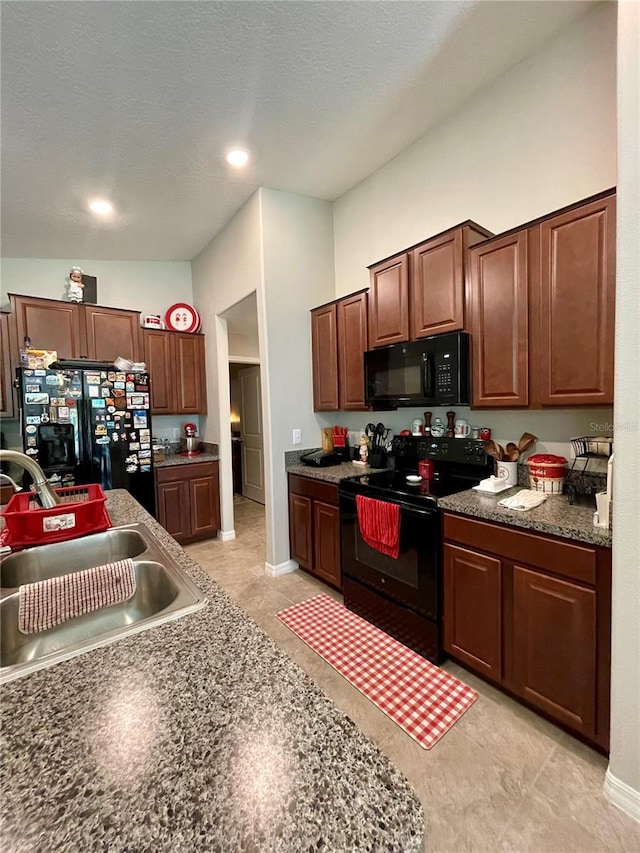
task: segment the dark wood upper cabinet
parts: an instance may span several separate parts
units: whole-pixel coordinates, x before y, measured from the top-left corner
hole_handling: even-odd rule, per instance
[[[367,292],[360,292],[337,302],[336,306],[337,314],[337,340],[339,383],[339,410],[366,410],[364,379],[364,353],[367,349]]]
[[[135,361],[140,361],[140,312],[122,310],[90,305],[83,305],[86,326],[87,354],[90,359],[113,362],[118,356]]]
[[[175,362],[175,380],[174,385],[176,396],[176,413],[181,414],[207,413],[205,354],[205,337],[201,335],[182,333],[172,333]]]
[[[83,306],[69,302],[17,295],[10,295],[11,309],[14,319],[17,339],[15,349],[12,353],[13,364],[18,367],[19,361],[18,348],[22,346],[25,337],[29,337],[33,348],[55,350],[60,358],[78,358],[86,354],[86,339]]]
[[[172,335],[164,331],[152,329],[143,329],[144,358],[151,378],[151,404],[152,414],[171,414],[176,412],[175,387],[175,378],[176,374],[174,348]]]
[[[468,248],[492,236],[491,232],[470,221],[437,236],[411,249],[410,282],[411,339],[453,331],[468,329],[467,306]]]
[[[501,611],[502,606],[501,579],[501,560],[450,544],[445,544],[443,549],[444,557],[444,599],[445,605],[444,628],[444,649],[492,680],[500,681],[502,674],[501,648],[502,636]]]
[[[0,367],[0,416],[6,418],[11,418],[14,414],[14,401],[12,389],[12,374],[10,354],[9,335],[9,315],[5,313],[0,313],[0,356],[1,360]]]
[[[546,406],[613,404],[616,212],[615,197],[611,195],[543,221],[532,230],[531,238],[538,255],[537,262],[531,264],[532,323],[530,364],[533,402]]]
[[[554,578],[521,566],[514,565],[513,624],[514,686],[523,698],[588,737],[594,738],[596,719],[596,591],[567,581]]]
[[[369,318],[369,347],[373,348],[409,340],[409,256],[406,252],[370,267]]]
[[[527,231],[523,230],[472,248],[470,252],[470,305],[472,338],[473,406],[510,407],[528,406],[528,298]]]
[[[338,376],[337,312],[336,303],[311,310],[313,385],[314,411],[337,411],[339,407]]]

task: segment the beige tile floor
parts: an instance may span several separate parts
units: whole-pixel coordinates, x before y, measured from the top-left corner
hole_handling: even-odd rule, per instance
[[[224,543],[213,539],[185,549],[243,608],[360,728],[410,780],[424,807],[426,818],[426,850],[435,853],[466,851],[527,851],[531,853],[581,853],[587,851],[633,853],[640,850],[640,825],[606,802],[602,790],[606,759],[450,661],[444,667],[478,690],[479,697],[472,707],[432,750],[422,749],[276,618],[277,611],[324,591],[341,600],[340,595],[300,570],[276,579],[264,575],[265,549],[264,507],[249,500],[236,498],[235,540]]]

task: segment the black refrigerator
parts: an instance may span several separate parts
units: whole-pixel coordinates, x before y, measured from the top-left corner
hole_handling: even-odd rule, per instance
[[[20,387],[24,452],[37,461],[54,486],[67,486],[99,483],[104,490],[119,488],[128,490],[151,514],[155,515],[155,495],[153,466],[149,376],[145,373],[122,372],[110,364],[82,369],[18,369],[18,382]]]

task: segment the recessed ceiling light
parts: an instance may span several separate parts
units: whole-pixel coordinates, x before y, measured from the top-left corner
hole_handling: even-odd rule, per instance
[[[249,156],[247,152],[241,149],[234,149],[227,154],[226,159],[229,164],[235,167],[240,167],[244,166],[248,162]]]
[[[93,200],[89,205],[89,209],[95,214],[103,216],[111,214],[113,211],[113,207],[111,203],[105,200]]]

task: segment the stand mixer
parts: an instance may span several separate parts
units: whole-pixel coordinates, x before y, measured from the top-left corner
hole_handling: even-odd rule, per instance
[[[189,457],[200,455],[200,451],[198,448],[197,428],[195,424],[191,423],[186,423],[183,427],[184,436],[182,440],[183,450],[181,451],[181,455]]]

